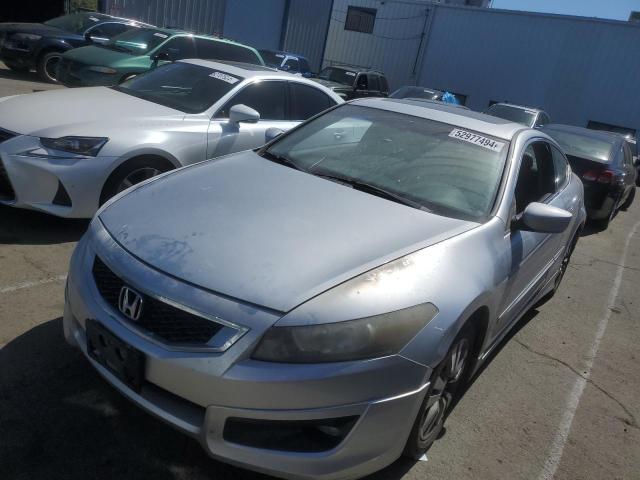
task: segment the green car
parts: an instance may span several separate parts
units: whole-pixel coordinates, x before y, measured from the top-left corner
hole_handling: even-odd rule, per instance
[[[58,81],[69,87],[92,86],[114,86],[132,77],[154,68],[159,64],[187,58],[197,58],[248,63],[260,65],[264,65],[264,61],[256,49],[242,44],[227,40],[175,30],[155,28],[138,28],[121,34],[102,44],[97,44],[74,49],[63,54],[58,67]]]

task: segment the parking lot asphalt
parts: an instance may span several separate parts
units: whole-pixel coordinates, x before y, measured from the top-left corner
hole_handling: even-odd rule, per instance
[[[640,201],[627,212],[620,212],[606,232],[587,231],[579,242],[563,284],[555,297],[525,316],[478,376],[448,418],[444,435],[427,454],[427,461],[400,460],[368,480],[425,479],[640,479],[640,377],[637,373],[640,349]],[[88,222],[63,220],[36,213],[0,207],[0,479],[204,479],[257,479],[266,477],[211,460],[198,444],[136,408],[105,383],[78,352],[64,342],[61,323],[65,275],[73,246],[86,229]],[[33,81],[34,75],[18,75],[0,68],[0,96],[49,88]]]

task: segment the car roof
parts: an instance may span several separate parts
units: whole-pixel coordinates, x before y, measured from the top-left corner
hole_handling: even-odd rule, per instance
[[[396,99],[404,101],[409,104],[424,104],[424,103],[432,105],[445,105],[453,107],[458,108],[469,110],[469,108],[463,105],[444,102],[440,100],[435,100],[416,97],[405,97],[401,99]]]
[[[191,32],[189,31],[170,28],[155,27],[157,26],[143,24],[146,29],[156,30],[171,36],[184,35],[202,38],[219,42],[236,45],[242,47],[252,50],[259,51],[248,45],[225,38],[204,34]]]
[[[226,61],[221,61],[201,59],[186,59],[178,61],[192,64],[220,70],[245,78],[262,77],[277,78],[281,78],[289,80],[300,80],[302,77],[283,71],[268,67],[254,64]]]
[[[279,50],[263,49],[257,49],[260,53],[264,52],[279,55],[289,56],[307,60],[307,59],[304,55],[296,53]]]
[[[369,98],[349,101],[350,104],[381,109],[420,117],[483,133],[506,140],[510,140],[520,131],[529,129],[521,124],[462,108],[458,106],[440,102],[419,102],[414,100],[382,98]]]
[[[385,76],[384,75],[384,73],[378,70],[376,70],[368,68],[363,68],[351,66],[343,65],[330,65],[323,68],[331,68],[343,70],[348,71],[353,71],[361,73],[373,73],[377,74]]]
[[[614,132],[590,129],[582,127],[560,124],[548,124],[540,128],[543,131],[550,130],[570,133],[600,140],[613,144],[622,141],[627,141],[624,135]]]
[[[156,28],[155,26],[133,19],[122,17],[115,16],[97,12],[77,12],[80,14],[89,17],[94,17],[99,19],[99,22],[94,23],[94,25],[115,21],[126,23],[136,24],[142,28]]]
[[[524,110],[534,111],[539,113],[542,112],[546,113],[543,109],[535,107],[532,107],[524,105],[514,104],[506,102],[498,102],[488,107],[491,108],[492,106],[499,105],[506,106],[519,109]]]

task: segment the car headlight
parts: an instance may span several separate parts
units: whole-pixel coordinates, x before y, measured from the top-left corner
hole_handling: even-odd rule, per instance
[[[40,141],[43,147],[72,153],[81,155],[96,156],[100,150],[107,142],[109,138],[97,137],[84,137],[68,136],[55,139],[49,138],[41,138]]]
[[[9,38],[10,40],[18,42],[34,42],[42,38],[40,35],[24,33],[13,33]]]
[[[289,363],[317,363],[347,361],[387,356],[399,352],[424,327],[436,316],[438,310],[432,303],[425,303],[416,306],[384,314],[348,321],[324,324],[301,326],[271,327],[265,334],[254,351],[252,358],[263,361]]]
[[[87,68],[89,69],[87,70],[99,73],[109,74],[113,74],[117,73],[117,70],[112,68],[99,66],[92,66]]]

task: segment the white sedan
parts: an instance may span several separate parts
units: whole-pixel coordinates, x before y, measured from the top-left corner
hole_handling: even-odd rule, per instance
[[[108,199],[132,185],[171,169],[227,154],[258,147],[281,131],[285,131],[320,112],[343,101],[336,94],[314,82],[301,77],[259,66],[223,63],[200,60],[187,60],[165,65],[113,88],[100,87],[49,91],[0,99],[0,204],[38,210],[62,217],[89,218]]]

